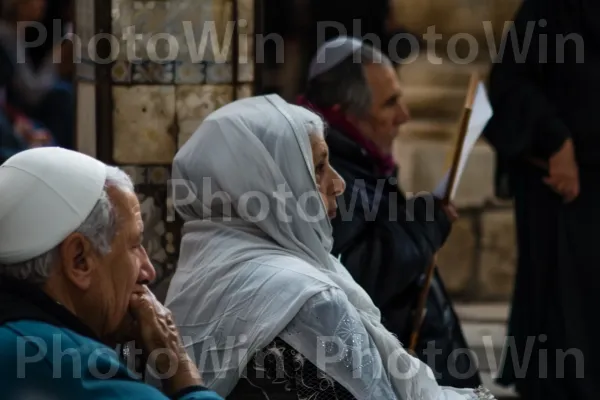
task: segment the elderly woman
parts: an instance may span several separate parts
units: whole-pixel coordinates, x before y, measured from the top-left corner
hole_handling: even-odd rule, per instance
[[[189,352],[201,366],[207,386],[230,399],[267,399],[330,398],[439,400],[493,398],[483,390],[445,388],[438,386],[428,367],[408,354],[394,336],[382,326],[379,311],[368,296],[329,252],[332,244],[330,219],[335,215],[337,197],[344,189],[344,184],[329,164],[322,120],[310,111],[289,104],[276,95],[239,100],[218,110],[208,117],[174,158],[174,205],[185,221],[179,264],[167,295],[166,306],[171,309]]]

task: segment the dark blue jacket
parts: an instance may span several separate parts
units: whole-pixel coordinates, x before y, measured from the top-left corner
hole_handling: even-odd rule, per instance
[[[17,283],[1,282],[0,287],[0,384],[2,393],[0,398],[8,400],[44,399],[49,400],[77,399],[94,400],[167,400],[166,396],[155,388],[146,384],[121,362],[117,353],[94,338],[94,334],[73,315],[39,290]],[[177,394],[172,398],[180,400],[222,400],[217,394],[197,385]]]

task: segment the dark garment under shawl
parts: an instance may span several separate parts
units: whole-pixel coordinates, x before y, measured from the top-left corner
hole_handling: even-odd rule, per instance
[[[516,384],[518,390],[527,400],[569,399],[588,400],[597,399],[600,392],[600,366],[596,363],[600,350],[596,343],[595,316],[600,297],[598,289],[600,257],[594,250],[598,246],[597,229],[600,224],[600,137],[596,118],[600,104],[600,29],[596,21],[600,15],[600,2],[589,0],[526,0],[516,15],[514,27],[519,45],[530,41],[530,48],[525,58],[519,59],[511,49],[515,39],[509,36],[505,54],[493,67],[490,77],[489,92],[494,115],[483,134],[498,153],[497,190],[500,196],[514,198],[518,241],[518,266],[508,332],[509,336],[498,380],[503,385]],[[546,160],[559,149],[567,138],[573,139],[580,171],[580,197],[569,205],[541,181],[548,172],[530,163],[531,158]],[[586,46],[578,48],[577,41],[570,40],[563,46],[558,35],[581,35]],[[549,52],[539,51],[547,39]],[[543,18],[547,25],[540,27],[538,22]]]
[[[354,396],[327,374],[320,370],[312,363],[281,339],[276,338],[258,354],[252,357],[240,379],[231,394],[227,396],[227,400],[303,400],[307,399],[316,400],[355,400]]]

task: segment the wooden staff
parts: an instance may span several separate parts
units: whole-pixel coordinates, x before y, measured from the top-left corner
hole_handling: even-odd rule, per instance
[[[462,115],[450,172],[449,180],[443,200],[444,204],[448,205],[451,201],[452,193],[456,184],[459,162],[462,155],[464,141],[468,128],[477,89],[480,80],[477,74],[473,74],[471,77]],[[409,350],[413,355],[415,353],[423,321],[425,317],[427,300],[436,266],[437,255],[434,254],[433,259],[427,270],[425,284],[419,295],[413,321],[409,345]]]
[[[413,328],[411,333],[409,346],[409,350],[411,354],[415,355],[417,345],[421,328],[425,315],[425,308],[430,287],[436,264],[436,255],[434,255],[433,260],[429,267],[428,267],[425,285],[419,294],[417,305],[414,316],[413,325],[412,323]]]

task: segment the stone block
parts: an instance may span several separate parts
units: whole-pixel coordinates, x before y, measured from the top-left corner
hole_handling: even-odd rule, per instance
[[[457,314],[461,321],[466,322],[500,323],[504,325],[507,321],[509,316],[509,304],[506,302],[498,302],[494,303],[455,303],[454,307]]]
[[[76,121],[77,135],[77,150],[92,157],[96,157],[96,100],[95,96],[96,92],[96,84],[85,82],[79,82],[77,85],[77,117]]]
[[[409,140],[425,140],[446,141],[450,140],[458,129],[458,120],[454,121],[447,120],[427,119],[415,119],[410,121],[401,127],[400,132],[402,139]]]
[[[517,260],[515,227],[513,211],[509,210],[487,211],[482,217],[481,252],[479,263],[479,279],[478,292],[482,298],[488,298],[508,300],[512,293]]]
[[[409,85],[404,91],[404,97],[413,119],[447,119],[454,121],[459,119],[462,111],[466,95],[466,91],[460,87],[429,86],[421,85],[417,86],[413,85]]]
[[[112,33],[117,38],[115,42],[119,50],[118,57],[123,60],[130,58],[132,54],[145,60],[163,59],[198,62],[203,61],[229,61],[231,57],[231,46],[221,46],[225,41],[228,23],[231,16],[232,2],[216,0],[172,0],[164,1],[112,0],[112,10],[113,20]],[[241,18],[247,20],[248,11],[252,12],[253,6],[251,1],[245,0],[240,3]],[[206,35],[205,29],[212,35],[216,35],[218,46],[204,46],[201,41]],[[135,27],[136,42],[126,39],[131,27]],[[239,32],[247,34],[253,28],[253,23],[245,23],[245,32]],[[171,35],[171,39],[167,40],[165,34]]]
[[[175,154],[176,148],[176,138],[172,133],[172,128],[175,117],[175,87],[168,85],[136,85],[132,86],[113,86],[114,109],[113,114],[114,133],[113,142],[113,157],[116,162],[122,164],[170,164]]]
[[[467,2],[460,0],[437,1],[433,0],[420,0],[417,7],[414,0],[392,0],[392,11],[395,23],[411,31],[421,35],[426,33],[431,26],[435,27],[435,33],[442,34],[441,40],[446,41],[455,34],[470,34],[483,44],[488,40],[488,35],[500,34],[504,21],[512,19],[515,11],[522,0],[480,0]],[[484,21],[489,21],[485,26]]]
[[[461,294],[468,290],[469,284],[474,271],[476,251],[476,238],[474,228],[474,221],[468,217],[463,217],[458,219],[454,225],[451,233],[445,245],[438,253],[438,261],[439,271],[446,286],[450,294]]]
[[[412,193],[427,191],[433,191],[450,167],[453,149],[453,144],[449,141],[444,142],[431,140],[405,140],[399,139],[395,148],[395,156],[400,165],[400,182],[404,190]],[[492,149],[485,143],[478,143],[474,148],[471,154],[459,185],[456,197],[453,202],[458,208],[475,207],[481,207],[494,198],[494,179],[495,155]]]
[[[494,373],[498,371],[501,360],[502,352],[506,339],[506,323],[462,322],[462,327],[464,336],[469,348],[474,351],[479,363],[480,370],[485,371],[489,371]]]
[[[466,91],[468,87],[470,74],[474,71],[481,73],[487,71],[489,68],[488,64],[482,63],[477,63],[469,65],[460,65],[456,64],[439,54],[431,52],[424,52],[408,60],[400,66],[398,68],[399,77],[402,84],[406,86],[420,86],[460,88]]]
[[[233,87],[229,85],[178,85],[176,89],[176,102],[178,122],[180,128],[178,136],[178,146],[181,147],[187,141],[200,125],[205,118],[212,112],[232,101],[233,97]]]

